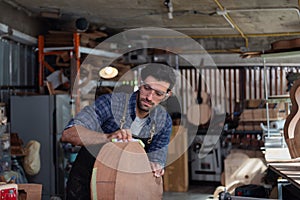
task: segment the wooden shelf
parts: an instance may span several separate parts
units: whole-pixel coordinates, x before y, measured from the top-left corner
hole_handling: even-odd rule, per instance
[[[268,164],[270,169],[275,172],[280,176],[286,179],[295,186],[299,189],[300,189],[300,176],[299,172],[300,166],[300,161],[298,160],[291,160],[287,162],[284,162],[270,163]]]
[[[256,119],[241,119],[240,122],[263,122],[268,121],[268,119],[266,118],[258,118]],[[274,121],[283,120],[286,118],[281,117],[283,118],[269,118],[269,122],[270,121]]]
[[[266,102],[271,103],[279,103],[283,102],[286,103],[290,103],[291,101],[290,96],[288,95],[278,95],[274,96],[269,96],[267,101],[266,99]]]

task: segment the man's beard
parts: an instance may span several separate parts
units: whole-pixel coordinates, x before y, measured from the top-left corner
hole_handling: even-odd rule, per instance
[[[153,103],[146,100],[147,99],[142,99],[140,98],[140,94],[138,94],[137,106],[139,110],[143,111],[144,112],[148,112],[154,107],[149,108],[145,107],[142,105],[142,101],[144,101],[148,102],[153,106],[155,105]]]

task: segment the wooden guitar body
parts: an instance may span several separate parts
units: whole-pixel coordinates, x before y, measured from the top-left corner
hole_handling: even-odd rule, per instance
[[[299,108],[300,102],[300,80],[296,80],[293,85],[290,91],[290,96],[292,104],[292,106],[291,111],[286,120],[284,127],[284,135],[286,143],[287,143],[291,158],[296,158],[300,157],[300,112]]]
[[[93,200],[121,200],[125,199],[158,200],[162,200],[163,186],[162,177],[158,178],[154,177],[149,163],[148,156],[139,142],[111,142],[104,145],[100,151],[95,162],[91,182],[91,195]]]
[[[210,121],[212,114],[211,107],[208,102],[209,102],[209,95],[205,92],[201,91],[201,96],[203,100],[201,104],[195,103],[191,105],[188,109],[187,113],[187,117],[188,121],[194,125],[198,126],[201,125],[205,125]]]
[[[208,123],[211,117],[211,109],[209,105],[205,104],[198,104],[200,105],[195,104],[191,106],[190,106],[187,113],[187,117],[190,123],[197,126],[202,125],[204,125]]]

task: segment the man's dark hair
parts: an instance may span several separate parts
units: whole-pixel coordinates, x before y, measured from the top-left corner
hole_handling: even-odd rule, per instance
[[[174,69],[169,66],[159,63],[150,63],[145,65],[143,66],[145,66],[141,71],[141,76],[142,80],[145,80],[148,76],[152,76],[153,77],[159,81],[164,81],[170,83],[169,89],[171,90],[175,84],[176,80],[176,75]]]

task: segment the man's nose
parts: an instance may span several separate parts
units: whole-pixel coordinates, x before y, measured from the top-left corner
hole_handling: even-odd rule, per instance
[[[147,98],[148,100],[152,100],[154,95],[154,91],[155,92],[152,88],[151,91],[147,94]]]

